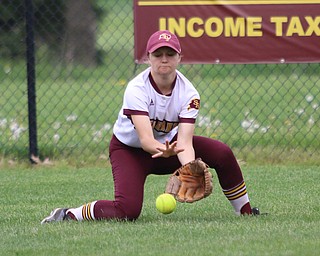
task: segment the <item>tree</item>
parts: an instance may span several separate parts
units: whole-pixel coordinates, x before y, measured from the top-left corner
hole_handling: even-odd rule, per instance
[[[34,30],[37,49],[41,48],[42,45],[46,45],[55,56],[61,56],[68,63],[81,64],[87,66],[95,66],[97,63],[96,34],[97,21],[105,14],[104,10],[94,0],[33,0],[34,10]],[[18,0],[0,0],[0,53],[1,57],[15,58],[20,57],[25,57],[24,49],[21,45],[25,38],[25,8],[24,1]]]
[[[87,66],[94,66],[97,64],[96,43],[96,28],[97,26],[96,15],[90,0],[66,0],[65,19],[65,47],[64,56],[67,63],[74,63],[81,64]]]

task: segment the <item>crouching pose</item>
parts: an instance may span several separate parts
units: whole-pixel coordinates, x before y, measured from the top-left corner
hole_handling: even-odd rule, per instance
[[[52,211],[50,215],[43,219],[42,223],[71,219],[79,221],[86,220],[120,219],[134,220],[139,217],[143,204],[145,182],[148,175],[153,174],[162,175],[171,174],[181,166],[199,158],[211,168],[215,170],[222,190],[237,215],[244,215],[259,214],[259,209],[251,208],[245,183],[242,172],[234,155],[230,148],[222,142],[194,134],[196,120],[200,106],[200,95],[193,85],[177,68],[181,58],[181,48],[177,37],[168,31],[158,31],[151,35],[147,43],[147,55],[150,66],[128,83],[123,99],[123,104],[113,128],[114,133],[110,142],[109,153],[113,176],[115,198],[111,200],[97,200],[78,207],[58,208]]]

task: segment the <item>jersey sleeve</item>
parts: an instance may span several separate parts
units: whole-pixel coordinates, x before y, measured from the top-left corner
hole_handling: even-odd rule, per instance
[[[126,89],[125,94],[124,92],[123,109],[123,114],[129,117],[134,114],[141,115],[148,115],[148,97],[143,86],[144,85],[136,84],[130,84]]]
[[[194,89],[193,93],[190,93],[184,102],[184,103],[182,106],[181,111],[179,115],[179,122],[182,123],[195,123],[199,112],[200,106],[200,97],[197,91],[195,90]]]

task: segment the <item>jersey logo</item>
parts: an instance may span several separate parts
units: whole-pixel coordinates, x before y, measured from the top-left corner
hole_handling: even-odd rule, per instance
[[[190,110],[190,109],[194,109],[199,110],[200,106],[200,99],[193,99],[189,104],[187,109]]]
[[[157,119],[158,120],[150,120],[152,128],[158,132],[168,133],[176,127],[180,123],[176,122],[169,122],[165,120],[162,121]]]
[[[151,99],[149,106],[150,104],[150,106],[154,105],[153,99]]]

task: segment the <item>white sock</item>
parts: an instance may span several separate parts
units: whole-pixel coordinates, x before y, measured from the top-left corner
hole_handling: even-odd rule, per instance
[[[241,214],[241,209],[245,204],[249,202],[249,198],[246,190],[246,186],[244,181],[238,185],[233,188],[227,190],[223,190],[223,192],[230,202],[234,209],[236,214],[239,215]]]
[[[68,214],[69,212],[73,214],[78,221],[87,220],[95,220],[94,213],[94,206],[97,201],[95,201],[90,203],[89,203],[77,208],[72,208],[68,209],[66,213]]]
[[[240,215],[241,213],[241,209],[245,204],[249,202],[249,199],[248,194],[245,194],[245,195],[237,199],[230,201],[231,204],[234,208],[236,215]]]

